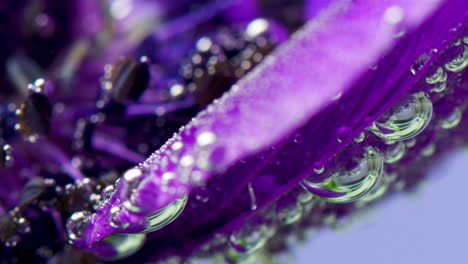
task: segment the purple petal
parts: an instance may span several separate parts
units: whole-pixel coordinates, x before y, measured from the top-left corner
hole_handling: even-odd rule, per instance
[[[140,166],[145,172],[146,177],[137,187],[133,205],[140,209],[138,213],[133,213],[122,207],[122,215],[134,215],[132,222],[135,226],[147,216],[173,202],[183,195],[199,188],[210,180],[210,201],[200,208],[186,211],[174,224],[153,235],[154,239],[162,239],[172,232],[178,230],[175,240],[185,237],[196,228],[206,228],[209,223],[219,223],[211,228],[220,227],[243,212],[248,213],[250,200],[244,191],[250,181],[257,195],[257,203],[262,206],[293,186],[312,171],[314,163],[327,160],[401,97],[422,75],[427,66],[438,57],[430,51],[434,49],[442,50],[458,33],[449,29],[460,28],[466,21],[466,10],[460,7],[463,1],[427,1],[385,1],[364,1],[352,4],[347,1],[338,2],[315,20],[310,22],[288,42],[281,47],[227,93],[195,118],[165,145]],[[84,231],[82,240],[75,241],[78,246],[91,245],[112,233],[115,229],[110,226],[109,211],[126,200],[121,188],[129,184],[124,182],[111,200],[95,214]],[[414,75],[408,70],[417,59],[426,53],[428,57]],[[305,141],[299,145],[287,140],[299,130]],[[281,159],[282,167],[269,165],[270,160]],[[377,62],[379,66],[377,71],[369,71]],[[215,184],[221,189],[222,193],[215,193]],[[402,31],[407,33],[401,38],[396,37]],[[338,102],[330,99],[340,94]]]

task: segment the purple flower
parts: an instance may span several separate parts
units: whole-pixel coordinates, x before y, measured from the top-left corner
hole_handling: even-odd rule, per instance
[[[46,10],[70,9],[51,2],[41,6],[14,7],[31,12],[34,23],[25,22],[28,34],[20,37],[18,42],[38,38],[57,47],[61,55],[49,57],[26,46],[24,53],[2,54],[7,60],[7,72],[1,80],[19,91],[2,94],[1,135],[5,143],[0,153],[1,163],[6,185],[0,187],[0,237],[9,249],[1,249],[8,258],[15,259],[24,247],[37,247],[33,261],[55,263],[71,261],[120,260],[128,264],[171,259],[175,261],[211,257],[230,262],[248,261],[259,252],[278,252],[287,248],[287,238],[306,228],[323,226],[327,219],[341,219],[396,189],[410,189],[416,186],[429,164],[466,139],[465,111],[468,88],[466,69],[468,65],[468,13],[462,0],[312,1],[287,3],[248,0],[199,3],[190,8],[187,1],[114,0],[101,7],[94,1],[78,1],[70,5],[77,9],[72,20]],[[29,242],[45,235],[52,237],[48,242]],[[13,43],[6,49],[16,51]]]

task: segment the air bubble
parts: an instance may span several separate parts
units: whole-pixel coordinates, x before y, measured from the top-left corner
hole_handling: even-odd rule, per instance
[[[369,192],[378,182],[382,174],[383,168],[383,159],[378,151],[371,147],[366,147],[364,151],[363,157],[355,157],[353,160],[354,168],[350,169],[339,168],[328,178],[322,182],[318,183],[309,178],[304,179],[302,183],[305,188],[318,197],[324,200],[339,203],[344,203],[351,202],[360,198]]]
[[[133,212],[140,212],[142,208],[140,208],[134,204],[133,200],[133,196],[136,190],[141,182],[144,178],[144,174],[142,170],[138,168],[133,168],[126,171],[123,176],[124,180],[125,180],[124,185],[125,186],[123,192],[124,198],[127,200],[122,204],[126,207],[125,208]]]
[[[366,133],[362,132],[353,140],[358,143],[362,142],[365,138],[365,134]]]
[[[304,138],[302,134],[297,133],[297,134],[294,135],[293,140],[295,143],[300,143],[302,142]]]
[[[322,163],[318,162],[319,163],[314,164],[314,166],[313,170],[315,174],[321,174],[325,171],[325,167]]]
[[[69,239],[70,239],[72,243],[73,241],[80,238],[82,234],[84,228],[85,228],[91,217],[91,213],[87,211],[80,211],[72,214],[67,222],[66,227],[68,234]]]
[[[405,142],[406,147],[411,148],[415,146],[416,144],[416,140],[417,139],[414,138],[410,139],[406,141]]]
[[[405,144],[402,142],[398,142],[398,143],[390,145],[388,147],[384,153],[384,162],[390,164],[396,163],[404,157],[406,150]]]
[[[349,134],[349,133],[351,130],[349,127],[345,126],[341,127],[340,127],[337,132],[337,139],[339,143],[340,141],[340,143],[344,140],[346,139]]]
[[[432,116],[433,108],[432,103],[428,97],[424,92],[420,92],[413,95],[411,102],[405,106],[400,108],[383,122],[374,122],[369,129],[371,131],[377,136],[386,140],[393,140],[397,141],[406,140],[414,137],[424,130],[430,121]]]
[[[429,84],[434,84],[444,82],[447,80],[447,75],[445,71],[444,71],[442,67],[438,67],[434,73],[434,74],[426,78],[426,82]]]
[[[442,128],[446,129],[450,129],[456,127],[460,122],[462,118],[462,112],[459,107],[455,107],[454,109],[446,118],[439,120],[439,126]]]
[[[421,150],[421,152],[422,156],[427,157],[428,157],[432,156],[435,152],[436,147],[434,143],[431,143],[429,144]]]
[[[447,88],[447,84],[444,82],[442,83],[440,83],[434,86],[430,91],[433,92],[438,93],[442,92]]]
[[[269,238],[269,233],[268,229],[269,227],[265,224],[260,224],[244,223],[244,225],[237,230],[233,231],[230,236],[230,241],[231,245],[236,251],[246,253],[251,253],[256,251],[264,247]]]
[[[144,244],[146,236],[145,234],[120,234],[114,233],[103,240],[103,242],[109,245],[115,252],[115,256],[105,258],[106,261],[113,261],[122,259],[132,255],[138,251]]]
[[[296,200],[292,201],[293,200],[288,200],[282,199],[284,200],[279,200],[277,205],[276,214],[278,221],[283,224],[288,225],[295,223],[300,220],[303,214],[303,208],[300,202],[301,201]]]
[[[5,238],[4,245],[7,247],[12,248],[16,246],[20,242],[21,238],[17,235],[14,235],[10,237],[6,239]]]
[[[153,232],[164,227],[174,221],[183,211],[186,205],[189,196],[185,195],[172,203],[161,209],[155,212],[154,214],[147,218],[148,224],[147,228],[141,233],[146,233]]]
[[[463,52],[457,57],[450,61],[444,65],[447,70],[453,72],[460,72],[464,70],[468,65],[468,47],[466,46],[464,46]]]
[[[23,217],[19,217],[17,221],[17,229],[20,234],[27,234],[31,232],[31,226],[29,222],[26,218]]]

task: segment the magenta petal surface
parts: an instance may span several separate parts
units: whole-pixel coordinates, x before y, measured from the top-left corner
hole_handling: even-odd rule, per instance
[[[420,55],[428,53],[434,48],[442,49],[458,33],[449,31],[466,23],[466,13],[462,0],[448,1],[418,0],[370,1],[337,1],[298,32],[223,96],[195,118],[160,149],[139,166],[145,171],[145,179],[137,186],[134,204],[142,210],[138,213],[124,212],[134,215],[130,229],[135,228],[138,221],[209,182],[218,185],[222,192],[214,203],[209,202],[202,208],[193,209],[189,206],[178,220],[165,229],[150,235],[156,240],[168,240],[168,248],[175,240],[197,232],[195,228],[217,221],[219,227],[232,220],[229,214],[216,215],[237,199],[239,205],[232,214],[248,213],[248,198],[240,194],[250,181],[258,192],[259,204],[267,203],[275,195],[291,187],[288,179],[299,179],[307,174],[312,166],[306,164],[298,165],[308,153],[304,147],[324,150],[315,154],[312,163],[330,156],[342,147],[409,89],[420,76],[411,74],[408,69]],[[110,225],[109,209],[126,201],[121,189],[126,184],[123,179],[117,191],[109,201],[95,213],[77,246],[90,246],[117,230]],[[302,128],[302,135],[308,140],[299,147],[287,140]],[[282,154],[286,149],[289,155],[281,161],[285,164],[281,170],[267,163]],[[383,59],[388,59],[387,64],[381,66],[377,72],[370,74],[368,70]],[[346,134],[340,142],[336,140],[338,129],[347,125]],[[349,111],[341,115],[332,115],[343,106]],[[401,39],[395,36],[403,30],[407,33]],[[178,231],[172,240],[167,237]],[[343,95],[337,102],[331,99]],[[194,234],[194,240],[199,239],[199,235]]]

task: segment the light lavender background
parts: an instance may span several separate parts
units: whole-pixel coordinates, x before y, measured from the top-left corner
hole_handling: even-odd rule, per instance
[[[397,264],[404,263],[468,263],[468,227],[467,201],[468,173],[468,152],[464,150],[459,150],[432,169],[428,179],[415,194],[396,194],[387,202],[372,210],[370,214],[354,219],[352,225],[344,231],[324,230],[310,235],[306,244],[295,247],[294,255],[298,264],[319,263]]]

